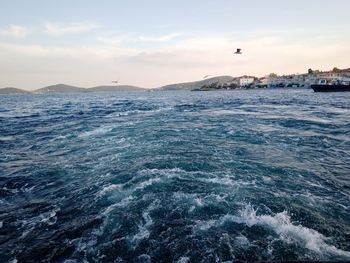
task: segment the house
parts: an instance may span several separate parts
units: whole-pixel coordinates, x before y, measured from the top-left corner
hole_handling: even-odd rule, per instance
[[[259,84],[263,85],[267,85],[270,84],[270,77],[269,76],[265,76],[258,79],[259,80]]]
[[[325,78],[329,79],[336,80],[340,78],[342,74],[340,73],[338,73],[330,71],[331,72],[321,72],[316,74],[317,78],[322,79],[320,78]]]
[[[346,69],[341,70],[342,75],[345,77],[350,77],[350,68]]]
[[[254,77],[242,77],[240,78],[239,79],[239,86],[243,87],[246,86],[250,85],[250,84],[254,83],[254,79],[255,81]]]

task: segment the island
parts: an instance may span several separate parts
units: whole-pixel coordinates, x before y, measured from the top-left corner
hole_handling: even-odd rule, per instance
[[[106,92],[134,92],[157,91],[177,91],[181,90],[194,91],[214,91],[225,90],[248,89],[289,88],[309,88],[314,84],[321,80],[345,82],[350,82],[350,68],[344,69],[340,69],[335,66],[332,70],[324,71],[308,69],[307,73],[283,75],[280,76],[275,73],[271,73],[265,76],[261,77],[246,75],[236,77],[230,76],[217,76],[196,81],[179,83],[172,84],[151,89],[129,85],[104,85],[87,88],[80,87],[64,84],[57,84],[48,86],[38,89],[29,91],[11,87],[4,88],[0,89],[0,95],[31,94],[69,93]]]

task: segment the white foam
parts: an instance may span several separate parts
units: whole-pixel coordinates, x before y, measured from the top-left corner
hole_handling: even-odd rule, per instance
[[[13,136],[0,136],[0,141],[10,141],[15,139],[15,137]]]
[[[189,213],[191,213],[197,208],[195,206],[191,206],[188,210]]]
[[[194,199],[194,203],[199,207],[202,207],[204,204],[203,199],[199,197]]]
[[[67,138],[67,136],[61,135],[58,136],[50,140],[50,142],[58,140],[62,140]]]
[[[45,213],[44,213],[40,215],[41,219],[40,222],[44,223],[48,225],[53,225],[57,222],[57,218],[56,213],[61,209],[56,209],[49,212]]]
[[[196,222],[195,228],[205,231],[211,228],[220,226],[227,222],[233,222],[241,224],[245,224],[249,227],[260,225],[272,229],[279,237],[279,239],[287,243],[297,243],[312,251],[313,251],[321,255],[338,256],[350,259],[350,252],[339,249],[332,245],[329,245],[325,242],[329,239],[315,230],[299,225],[292,224],[290,217],[286,211],[272,215],[257,215],[256,211],[249,203],[240,211],[239,216],[230,215],[226,215],[216,220],[200,221]]]
[[[264,113],[258,112],[247,111],[243,110],[236,109],[234,110],[205,110],[201,112],[208,113],[208,115],[216,116],[227,115],[261,115]]]
[[[201,181],[207,183],[211,183],[223,185],[230,186],[245,186],[254,185],[256,184],[255,180],[251,181],[233,180],[231,178],[225,177],[217,177],[213,178],[206,178],[198,179]]]
[[[177,177],[182,174],[187,174],[188,172],[179,168],[165,169],[158,169],[154,168],[156,169],[145,169],[138,172],[139,175],[155,175],[155,174],[163,176],[168,178]]]
[[[131,237],[129,237],[129,239],[133,245],[134,249],[138,245],[141,240],[150,238],[149,237],[150,233],[149,229],[153,224],[154,223],[150,215],[150,212],[158,207],[159,207],[159,200],[157,199],[149,205],[145,211],[143,211],[142,215],[143,221],[138,226],[138,232],[134,235]]]
[[[241,234],[240,236],[235,237],[235,244],[241,247],[248,247],[250,244],[249,240],[248,239],[248,238]]]
[[[169,111],[173,109],[172,107],[163,107],[165,108],[161,108],[152,110],[132,110],[128,111],[120,112],[106,116],[107,117],[109,118],[117,116],[118,117],[122,117],[131,115],[142,114],[150,114],[165,111]]]
[[[177,201],[180,202],[185,202],[183,201],[194,204],[196,206],[200,207],[204,205],[204,201],[202,197],[198,197],[198,195],[196,194],[192,194],[181,192],[176,192],[173,194],[173,198]]]
[[[155,183],[159,182],[162,180],[159,178],[151,178],[151,179],[144,181],[135,186],[134,189],[137,190],[144,189],[144,188],[154,184]]]
[[[107,126],[108,127],[104,126],[102,126],[98,128],[91,131],[84,132],[79,135],[78,137],[88,137],[98,135],[105,134],[112,131],[113,127]]]
[[[196,228],[200,230],[204,231],[208,230],[213,227],[219,225],[218,222],[218,220],[209,220],[205,221],[196,221],[195,229]]]
[[[265,183],[269,183],[273,181],[272,178],[271,178],[267,176],[262,176],[262,178]]]
[[[212,193],[212,194],[207,195],[205,199],[207,200],[214,199],[214,203],[218,203],[223,202],[227,203],[226,199],[228,196],[228,194],[224,193],[218,194],[220,195],[216,194]]]
[[[25,237],[31,232],[39,225],[43,224],[52,225],[56,223],[57,221],[57,217],[56,213],[61,210],[59,209],[61,208],[56,208],[52,210],[31,218],[21,220],[22,227],[25,229],[22,234],[20,238],[24,238]]]
[[[129,196],[123,199],[119,202],[111,205],[106,208],[102,214],[106,216],[116,208],[126,207],[128,205],[134,200],[134,198],[133,196]]]
[[[269,215],[256,215],[256,211],[251,205],[247,205],[240,213],[240,217],[238,222],[244,223],[250,227],[256,225],[261,225],[266,226],[272,229],[275,233],[279,235],[280,239],[286,242],[295,242],[299,243],[303,245],[308,249],[320,254],[328,254],[342,256],[350,258],[350,252],[344,251],[326,243],[327,238],[323,235],[315,230],[305,227],[301,225],[294,225],[291,221],[290,217],[286,211],[278,213],[273,216]]]
[[[123,186],[123,184],[113,184],[106,186],[96,195],[99,197],[101,197],[108,193],[112,191],[120,190]]]
[[[140,241],[144,239],[148,239],[150,234],[149,230],[144,226],[143,225],[139,225],[138,228],[138,232],[131,238],[131,242],[135,245],[133,246],[136,247]]]
[[[0,221],[0,228],[4,227],[3,226],[3,221]]]
[[[179,263],[185,263],[190,262],[190,258],[188,257],[183,257],[179,258],[180,259],[176,262]]]

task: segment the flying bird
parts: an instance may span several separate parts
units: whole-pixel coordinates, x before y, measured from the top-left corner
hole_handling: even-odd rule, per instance
[[[112,81],[112,83],[118,84],[119,81]]]
[[[236,52],[233,54],[242,54],[241,50],[243,49],[237,48]]]
[[[206,75],[202,78],[205,79],[211,76],[212,75]]]

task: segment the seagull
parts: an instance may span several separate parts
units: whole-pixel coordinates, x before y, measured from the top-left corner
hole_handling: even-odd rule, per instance
[[[202,78],[205,79],[207,79],[205,78],[212,76],[210,75],[206,75]]]
[[[242,54],[241,50],[243,49],[237,48],[236,52],[233,54]]]
[[[118,81],[112,81],[112,83],[118,84]]]

